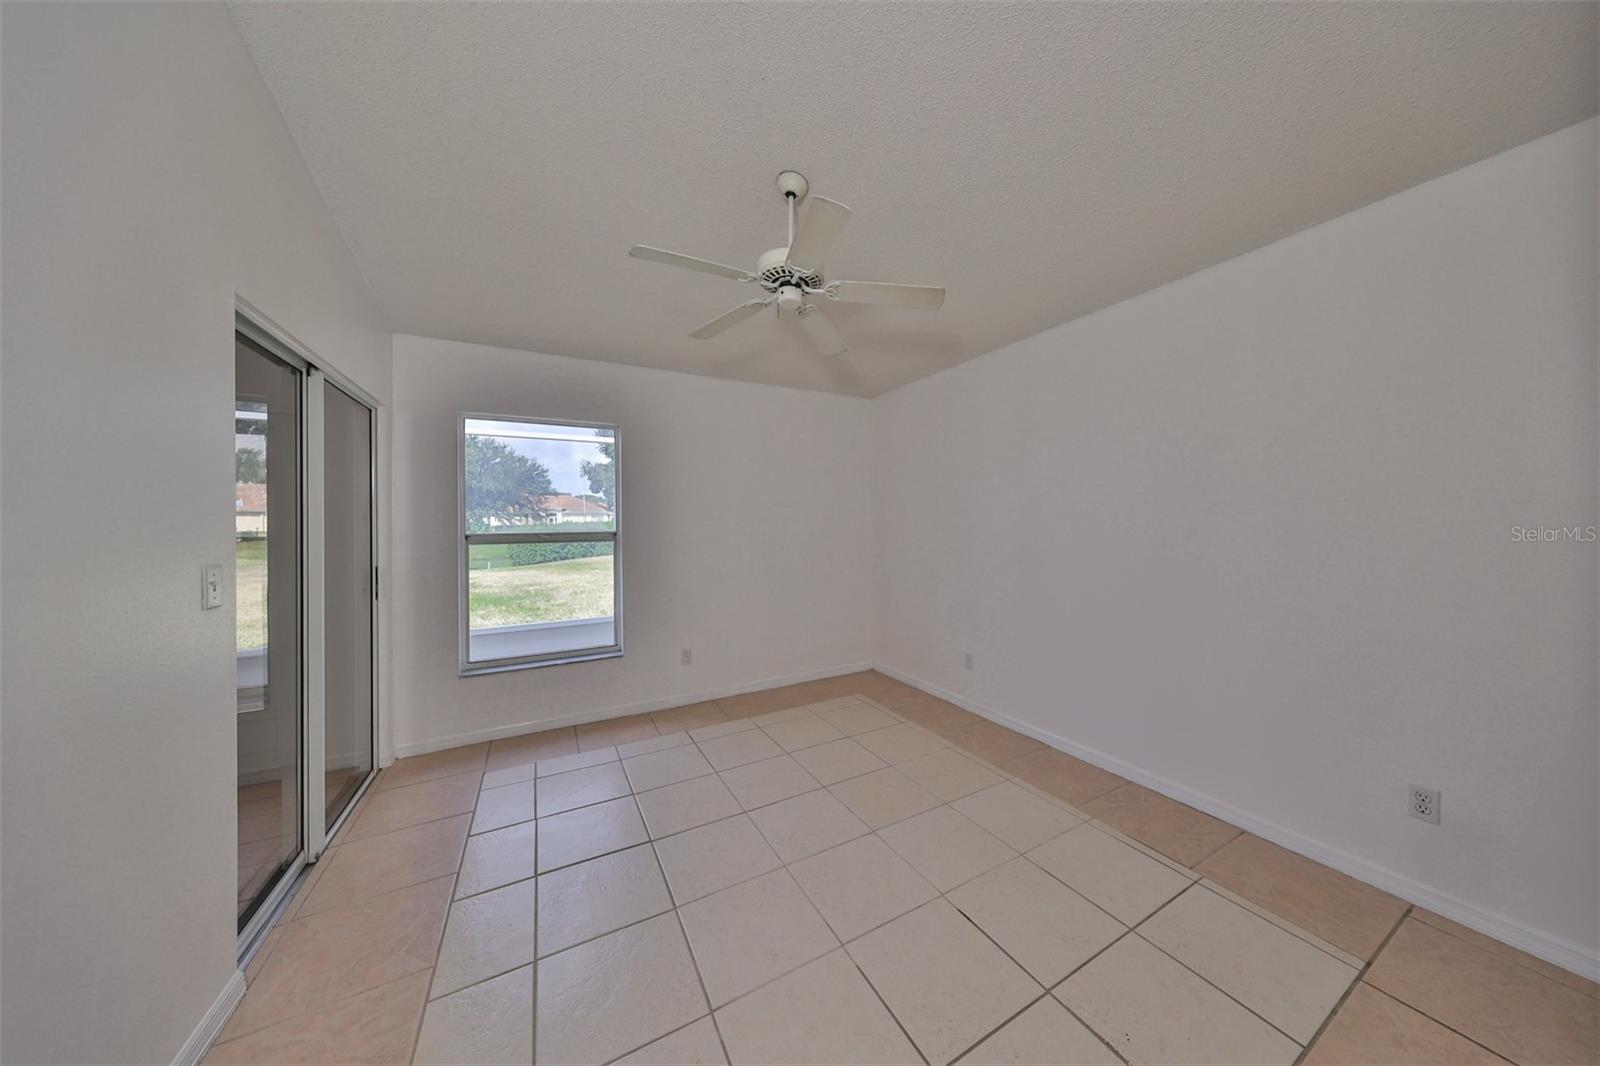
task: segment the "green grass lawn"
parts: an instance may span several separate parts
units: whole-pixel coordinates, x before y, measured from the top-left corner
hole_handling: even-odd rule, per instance
[[[487,627],[612,616],[614,612],[613,556],[608,555],[523,566],[512,565],[504,545],[476,546],[469,578],[470,617],[473,630]],[[259,649],[266,645],[267,540],[236,540],[237,650]]]
[[[236,607],[237,619],[236,650],[258,649],[266,646],[266,598],[267,576],[266,539],[236,540]]]
[[[469,602],[471,629],[610,616],[613,612],[613,556],[607,555],[522,566],[493,566],[469,571]]]

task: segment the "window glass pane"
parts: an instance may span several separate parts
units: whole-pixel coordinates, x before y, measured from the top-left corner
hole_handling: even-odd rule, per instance
[[[324,595],[325,629],[324,678],[325,755],[324,826],[331,828],[373,768],[373,642],[372,416],[369,409],[331,383],[324,382]]]
[[[469,532],[557,532],[615,530],[616,504],[613,429],[469,419],[465,426],[466,527]]]
[[[614,544],[610,540],[474,545],[468,547],[469,661],[474,662],[608,647],[615,644],[614,609]]]
[[[302,623],[300,597],[303,570],[299,534],[303,526],[300,475],[300,372],[241,338],[236,341],[235,457],[236,487],[234,506],[236,577],[236,697],[238,857],[237,921],[242,930],[301,849]]]

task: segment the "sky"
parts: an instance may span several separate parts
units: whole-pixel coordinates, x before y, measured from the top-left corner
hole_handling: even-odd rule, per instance
[[[547,468],[556,491],[575,495],[591,491],[588,481],[582,472],[582,460],[603,461],[597,445],[560,441],[512,439],[506,441],[513,449],[539,461]]]
[[[519,453],[538,460],[548,469],[554,489],[558,492],[576,495],[590,492],[588,480],[582,473],[582,461],[606,462],[594,440],[594,432],[586,427],[504,422],[468,419],[468,432],[501,431],[494,434]],[[589,439],[573,440],[531,439],[520,434],[548,433]],[[519,436],[503,436],[501,432],[519,434]]]

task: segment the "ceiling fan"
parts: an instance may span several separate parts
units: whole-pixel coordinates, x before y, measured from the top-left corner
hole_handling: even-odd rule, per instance
[[[822,274],[823,259],[854,212],[843,204],[818,196],[812,198],[803,218],[797,222],[798,203],[809,195],[809,183],[801,173],[786,170],[777,176],[777,188],[787,201],[789,239],[787,246],[771,249],[759,257],[754,273],[721,263],[643,245],[632,247],[629,256],[757,284],[769,295],[746,302],[690,333],[691,338],[707,339],[775,304],[779,320],[794,320],[813,347],[823,355],[839,355],[847,347],[819,306],[807,297],[824,296],[833,300],[931,310],[941,308],[945,294],[943,287],[843,280],[825,281]]]

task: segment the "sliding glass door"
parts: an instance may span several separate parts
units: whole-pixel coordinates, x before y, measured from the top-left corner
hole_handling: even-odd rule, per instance
[[[301,538],[304,517],[302,483],[302,371],[241,336],[236,339],[234,552],[235,563],[238,838],[237,920],[242,930],[301,853],[303,817],[301,768],[303,707],[302,620],[303,564]]]
[[[358,399],[327,380],[323,380],[323,517],[324,659],[324,828],[330,831],[373,769],[375,546],[372,508],[374,412]]]
[[[238,816],[238,928],[242,950],[255,937],[304,863],[315,862],[375,769],[376,551],[374,480],[376,408],[358,389],[318,368],[302,351],[240,312],[235,344],[235,487],[236,693]]]

